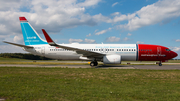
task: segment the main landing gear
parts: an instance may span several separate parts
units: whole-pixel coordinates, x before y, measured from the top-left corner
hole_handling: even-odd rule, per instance
[[[97,66],[98,64],[98,62],[96,61],[92,61],[90,64],[90,66]]]

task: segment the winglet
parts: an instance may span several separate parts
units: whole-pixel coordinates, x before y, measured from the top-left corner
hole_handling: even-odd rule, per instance
[[[50,44],[52,46],[57,46],[57,45],[51,38],[43,28],[42,31],[49,45]]]
[[[19,17],[19,20],[23,22],[27,22],[27,19],[24,17]]]

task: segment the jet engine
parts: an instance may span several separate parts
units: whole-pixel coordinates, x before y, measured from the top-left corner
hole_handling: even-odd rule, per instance
[[[103,57],[103,63],[106,64],[121,64],[121,56],[119,55],[107,55]]]

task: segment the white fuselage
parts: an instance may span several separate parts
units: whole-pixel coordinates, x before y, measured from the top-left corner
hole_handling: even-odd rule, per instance
[[[104,54],[107,55],[112,54],[116,54],[121,56],[122,61],[136,61],[137,59],[137,48],[136,44],[60,44],[64,46],[72,47],[85,50],[91,51]],[[59,48],[53,46],[47,45],[31,45],[35,48],[33,49],[24,48],[24,50],[36,55],[44,56],[49,58],[58,59],[76,60],[82,59],[87,60],[89,59],[87,59],[82,57],[82,54],[77,54],[76,51],[70,50]]]

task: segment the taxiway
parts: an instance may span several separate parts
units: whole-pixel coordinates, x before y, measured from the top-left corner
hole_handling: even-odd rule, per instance
[[[108,69],[143,69],[158,70],[173,70],[175,69],[180,70],[180,65],[165,65],[161,66],[155,65],[100,65],[92,67],[91,67],[88,65],[19,65],[15,64],[17,65],[11,64],[0,64],[0,67],[39,67],[52,68],[50,67],[55,68],[55,67],[60,68],[95,68],[99,69],[97,68]]]

